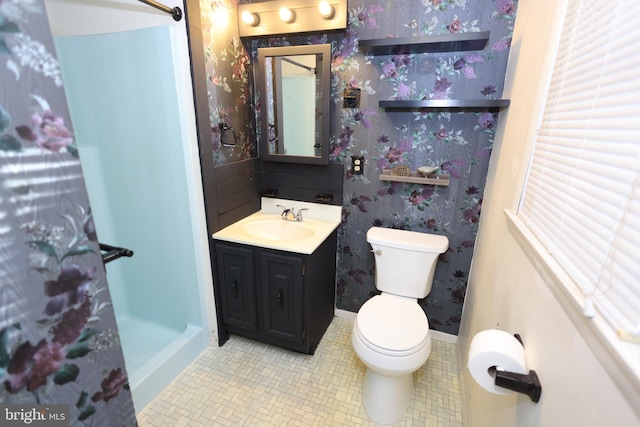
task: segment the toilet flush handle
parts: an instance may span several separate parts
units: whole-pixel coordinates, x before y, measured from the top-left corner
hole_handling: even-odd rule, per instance
[[[382,250],[378,249],[374,251],[375,250],[372,250],[370,251],[376,255],[380,255],[382,254]]]

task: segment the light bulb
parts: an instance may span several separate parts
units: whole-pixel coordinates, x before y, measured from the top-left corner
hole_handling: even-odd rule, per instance
[[[319,4],[319,10],[321,15],[326,19],[330,19],[333,17],[334,13],[334,8],[326,1],[321,1]]]
[[[245,10],[242,14],[242,20],[244,23],[253,27],[257,26],[259,23],[259,16],[256,14],[246,11]]]
[[[293,22],[295,18],[295,14],[292,10],[285,7],[282,7],[279,12],[279,16],[281,20],[288,23]]]

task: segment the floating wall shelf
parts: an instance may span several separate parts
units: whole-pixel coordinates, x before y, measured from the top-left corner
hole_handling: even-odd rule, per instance
[[[425,177],[421,174],[417,172],[412,172],[410,176],[401,176],[393,175],[391,170],[383,170],[381,175],[379,177],[380,180],[387,181],[411,183],[420,184],[444,186],[449,186],[449,175],[445,174],[436,174]]]
[[[509,106],[510,102],[508,99],[499,99],[495,100],[487,99],[472,99],[470,100],[379,100],[379,107],[388,110],[421,110],[436,109],[440,110],[489,111],[498,111]]]
[[[390,55],[445,52],[483,50],[489,39],[490,34],[489,30],[484,32],[475,32],[441,35],[435,35],[415,37],[394,38],[359,40],[359,49],[362,53],[374,55]]]
[[[389,55],[467,51],[481,50],[485,48],[490,36],[490,31],[411,37],[359,40],[359,50],[365,54],[378,55]],[[427,110],[464,111],[486,111],[497,112],[509,106],[510,101],[505,99],[493,100],[489,99],[474,99],[470,100],[379,100],[379,107],[386,110],[403,111]]]

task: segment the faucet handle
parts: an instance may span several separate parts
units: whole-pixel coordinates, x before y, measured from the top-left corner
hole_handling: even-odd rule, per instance
[[[296,214],[296,221],[301,222],[303,221],[302,212],[303,211],[307,211],[310,209],[306,208],[300,208]]]
[[[277,204],[276,207],[283,209],[281,216],[284,216],[288,214],[290,210],[290,209],[287,208],[281,205]]]

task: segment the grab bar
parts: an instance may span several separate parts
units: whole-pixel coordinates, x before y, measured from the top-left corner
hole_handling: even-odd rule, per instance
[[[132,257],[134,253],[133,251],[125,248],[112,246],[107,244],[99,243],[100,250],[106,252],[102,256],[104,264],[124,256],[128,257]]]
[[[166,13],[171,14],[175,21],[180,21],[183,15],[182,10],[178,7],[171,8],[167,6],[157,2],[153,0],[137,0],[139,1],[160,10]]]

